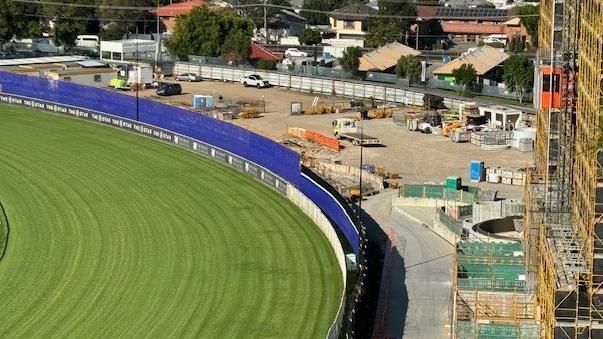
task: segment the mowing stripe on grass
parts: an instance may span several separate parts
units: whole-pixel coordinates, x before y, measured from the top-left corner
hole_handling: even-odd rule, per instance
[[[341,275],[333,252],[323,234],[297,207],[271,189],[235,170],[175,147],[125,132],[73,119],[0,104],[0,196],[11,224],[10,244],[0,265],[0,337],[47,338],[117,337],[280,338],[323,338],[337,312],[342,288]]]

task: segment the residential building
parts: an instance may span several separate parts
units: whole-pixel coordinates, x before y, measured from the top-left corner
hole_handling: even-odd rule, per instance
[[[502,85],[503,63],[510,56],[499,49],[484,45],[473,51],[441,66],[432,71],[434,79],[443,80],[452,83],[456,81],[452,74],[454,69],[458,69],[464,64],[471,64],[476,71],[478,78],[478,84],[489,86],[497,86]]]
[[[465,42],[473,41],[477,42],[481,39],[489,35],[496,34],[505,35],[509,38],[516,35],[524,40],[529,42],[529,36],[526,30],[521,24],[519,18],[513,18],[509,20],[509,16],[513,16],[513,11],[506,9],[480,8],[461,8],[437,6],[417,6],[417,20],[421,23],[419,29],[419,34],[424,35],[446,35],[453,40]]]
[[[365,54],[360,59],[359,71],[377,71],[382,72],[391,70],[396,67],[397,62],[401,56],[414,55],[419,55],[422,53],[404,44],[393,42]]]
[[[176,23],[176,17],[180,15],[184,15],[189,13],[193,8],[208,6],[207,2],[203,0],[190,0],[183,2],[177,3],[173,3],[169,5],[163,6],[151,11],[153,13],[159,16],[161,22],[164,26],[167,33],[172,33]]]
[[[270,18],[267,23],[268,28],[269,38],[272,41],[278,41],[285,37],[299,37],[299,36],[306,26],[306,19],[295,12],[283,9]]]
[[[329,31],[335,34],[335,38],[338,39],[364,40],[365,35],[367,34],[366,23],[366,15],[371,14],[376,14],[377,10],[363,3],[357,3],[332,11],[329,16],[330,26]]]

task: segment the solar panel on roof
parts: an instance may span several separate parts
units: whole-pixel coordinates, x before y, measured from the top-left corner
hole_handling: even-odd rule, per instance
[[[462,17],[503,17],[507,15],[507,11],[505,10],[484,8],[465,8],[443,7],[438,7],[436,11],[436,17],[453,17],[457,18]]]

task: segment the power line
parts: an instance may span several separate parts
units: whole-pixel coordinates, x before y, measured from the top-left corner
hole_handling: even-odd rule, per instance
[[[65,6],[85,8],[113,9],[120,10],[132,10],[149,11],[157,8],[155,7],[116,6],[95,5],[64,3],[36,0],[10,0],[14,2],[43,5]],[[344,13],[345,16],[361,19],[361,18],[404,19],[416,19],[418,16],[410,16],[390,15],[380,14],[358,13]],[[232,5],[230,6],[234,8],[261,8],[268,7],[278,9],[285,9],[294,11],[295,8],[288,6],[259,3],[256,4]],[[471,20],[479,20],[504,19],[530,17],[539,17],[539,14],[525,14],[523,15],[489,16],[472,16]],[[332,11],[328,11],[308,9],[301,9],[302,12],[332,15],[337,13]],[[440,19],[440,17],[434,16],[421,17],[423,20]]]
[[[82,4],[70,3],[64,3],[47,1],[33,0],[11,0],[9,1],[21,3],[57,6],[64,6],[82,8],[88,8],[109,9],[126,10],[147,11],[152,10],[157,7],[147,7],[125,6],[117,6],[95,5]]]
[[[157,20],[153,20],[141,19],[140,20],[134,19],[102,19],[95,17],[84,17],[62,16],[51,16],[40,14],[23,14],[23,16],[30,17],[47,18],[67,20],[94,21],[100,21],[123,22],[140,22],[144,23],[145,22],[155,23]]]

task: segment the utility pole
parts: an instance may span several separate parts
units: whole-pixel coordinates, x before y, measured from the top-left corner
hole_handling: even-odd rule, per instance
[[[269,44],[269,35],[267,25],[267,0],[264,0],[264,4],[263,8],[264,14],[264,25],[265,39],[265,43],[268,44]]]
[[[161,40],[160,25],[158,9],[159,7],[159,0],[157,0],[156,5],[156,37],[157,41],[156,45],[155,64],[155,69],[157,72],[158,66],[158,64],[161,52]]]

